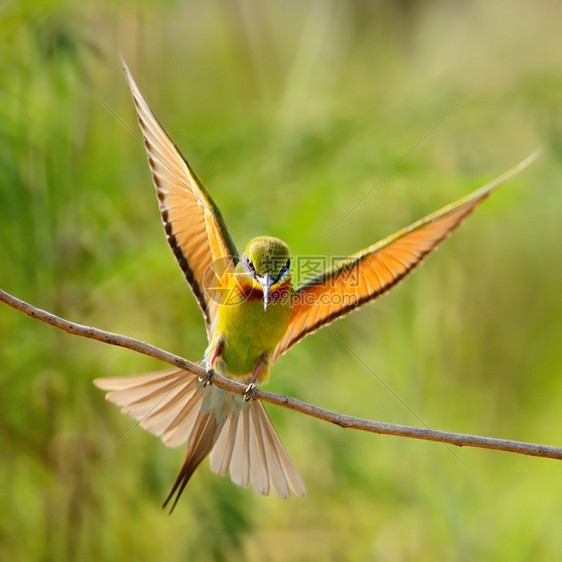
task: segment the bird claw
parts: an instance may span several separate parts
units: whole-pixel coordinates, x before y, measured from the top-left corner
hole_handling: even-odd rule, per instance
[[[244,400],[247,402],[255,398],[255,394],[257,389],[257,385],[253,382],[249,384],[244,393]]]
[[[212,379],[214,375],[214,371],[211,367],[211,369],[207,370],[205,375],[201,377],[198,377],[199,383],[203,383],[203,387],[205,387],[212,383]]]

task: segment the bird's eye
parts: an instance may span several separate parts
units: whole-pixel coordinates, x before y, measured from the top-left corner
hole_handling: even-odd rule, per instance
[[[255,268],[254,265],[249,257],[247,257],[246,260],[246,262],[249,268],[252,272],[255,272]]]
[[[290,267],[290,259],[288,259],[279,272],[279,273],[275,281],[276,282],[285,277],[286,273],[289,271]]]

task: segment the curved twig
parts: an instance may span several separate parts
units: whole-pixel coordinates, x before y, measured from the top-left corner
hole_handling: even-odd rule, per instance
[[[440,431],[430,429],[379,422],[357,418],[322,409],[290,397],[261,390],[256,390],[255,397],[264,401],[308,415],[343,427],[380,434],[391,435],[444,443],[459,446],[467,446],[498,450],[527,455],[562,460],[562,447],[557,447],[489,437]],[[132,350],[146,355],[183,369],[196,376],[205,376],[205,370],[200,366],[181,357],[136,339],[68,321],[46,311],[37,308],[19,299],[0,289],[0,301],[29,316],[47,323],[66,332]],[[213,378],[213,384],[225,390],[240,394],[245,392],[247,386],[216,374]]]

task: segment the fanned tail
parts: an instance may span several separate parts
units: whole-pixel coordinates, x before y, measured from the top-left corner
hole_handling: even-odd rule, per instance
[[[271,487],[280,498],[289,499],[291,489],[296,496],[305,497],[306,488],[298,472],[285,449],[262,403],[255,400],[246,403],[241,396],[232,395],[239,404],[239,409],[230,411],[223,428],[210,456],[211,470],[224,477],[229,469],[231,478],[234,483],[245,488],[251,483],[256,492],[263,495],[268,495]]]
[[[185,460],[169,495],[164,503],[165,508],[173,498],[172,511],[193,473],[210,452],[211,470],[224,477],[230,469],[231,480],[236,484],[248,488],[250,482],[257,493],[268,495],[271,487],[280,498],[289,498],[291,489],[296,496],[304,496],[306,492],[305,486],[276,432],[262,403],[255,400],[246,402],[243,397],[222,390],[212,385],[205,387],[192,375],[180,369],[172,369],[164,371],[134,376],[96,379],[93,384],[104,390],[111,390],[105,398],[122,407],[122,412],[140,421],[141,427],[158,436],[169,446],[177,446],[189,440]]]

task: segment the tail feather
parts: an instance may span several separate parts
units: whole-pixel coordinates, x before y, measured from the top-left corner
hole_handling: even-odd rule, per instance
[[[270,472],[270,477],[275,491],[278,496],[284,498],[290,497],[288,491],[283,496],[283,480],[279,475],[283,475],[294,494],[300,497],[306,496],[306,487],[280,439],[262,403],[260,402],[253,402],[256,414],[261,418],[261,423],[257,425],[264,431],[265,440],[273,453],[268,455],[268,465]],[[278,485],[279,489],[275,487]]]
[[[122,412],[140,421],[140,425],[149,432],[161,437],[166,445],[173,446],[179,445],[188,440],[195,419],[194,412],[198,413],[201,400],[201,395],[197,391],[197,378],[180,369],[171,369],[165,371],[125,377],[103,378],[94,380],[94,384],[101,389],[111,391],[106,395],[106,399],[122,407]],[[191,419],[185,419],[192,413]],[[179,424],[179,421],[188,423]]]
[[[232,457],[239,418],[239,415],[230,415],[227,419],[218,439],[210,455],[210,465],[212,471],[221,476],[225,476],[228,472]]]
[[[108,399],[119,405],[123,406],[127,408],[127,413],[134,417],[138,409],[144,409],[147,407],[155,409],[162,404],[162,398],[166,398],[165,404],[169,404],[172,399],[180,394],[184,385],[175,380],[171,380],[167,382],[163,382],[157,386],[153,384],[146,384],[128,389],[117,390],[110,393]]]
[[[122,408],[122,412],[136,419],[141,421],[140,425],[144,428],[156,435],[161,436],[181,413],[186,399],[192,397],[196,389],[194,384],[192,389],[188,386],[179,388],[164,389],[156,395],[151,395],[145,400],[138,400]],[[107,396],[110,401],[112,396]]]
[[[169,412],[163,411],[153,416],[149,416],[142,421],[140,425],[145,429],[161,438],[166,445],[172,447],[180,445],[186,442],[191,434],[199,408],[201,400],[200,393],[194,393],[187,397],[191,400],[186,404],[171,408]]]
[[[177,446],[189,440],[185,460],[173,487],[164,504],[173,510],[193,473],[206,456],[210,454],[211,470],[224,477],[229,470],[233,482],[246,488],[251,484],[257,493],[268,495],[271,488],[280,498],[290,498],[291,489],[296,496],[303,496],[307,493],[304,484],[276,432],[262,403],[258,401],[245,402],[243,397],[226,392],[214,386],[203,387],[193,375],[179,369],[171,369],[166,371],[126,377],[96,379],[94,383],[100,388],[109,391],[105,398],[120,406],[123,412],[140,421],[141,426],[161,438],[167,446]]]
[[[258,416],[253,415],[249,411],[250,455],[251,462],[250,469],[250,473],[252,485],[255,491],[262,495],[269,495],[269,483],[268,460],[270,463],[272,459],[268,459],[265,452],[263,430],[260,425],[261,421]]]
[[[248,410],[244,409],[239,412],[239,416],[236,433],[233,444],[233,451],[230,466],[230,472],[231,480],[236,484],[242,487],[247,488],[249,484],[250,468],[249,426],[249,419]]]
[[[261,419],[261,425],[263,428],[263,441],[266,452],[266,457],[268,460],[268,468],[270,472],[271,483],[274,490],[277,495],[282,498],[288,498],[290,495],[290,486],[282,464],[280,460],[284,453],[284,450],[278,451],[279,440],[276,437],[275,432],[267,417],[264,409],[261,408],[256,412]],[[265,413],[265,420],[261,417]]]
[[[185,400],[186,391],[195,392],[195,380],[189,380],[184,383],[178,380],[174,380],[151,391],[147,387],[134,389],[133,391],[113,391],[109,399],[116,402],[125,400],[126,413],[132,416],[136,415],[136,411],[142,411],[151,408],[155,416],[163,410],[168,410],[178,406],[182,406]],[[133,393],[138,396],[135,400]]]
[[[168,370],[146,373],[138,375],[131,375],[119,377],[100,378],[93,381],[96,386],[105,390],[122,390],[131,389],[137,387],[159,385],[177,378],[177,375],[184,372],[180,369],[174,368]]]
[[[161,436],[161,438],[166,445],[170,447],[175,447],[180,445],[185,442],[192,433],[196,418],[200,408],[201,397],[196,394],[185,404],[180,412],[168,426]]]
[[[214,412],[204,414],[199,412],[196,420],[190,440],[184,463],[170,492],[163,505],[164,509],[174,497],[170,510],[170,514],[173,511],[187,484],[196,469],[210,452],[216,441],[224,423],[217,423],[217,417]]]
[[[140,426],[159,436],[167,446],[177,446],[187,441],[192,432],[202,399],[202,394],[197,392],[198,386],[196,377],[190,377],[194,379],[182,387],[179,393],[173,391],[161,398],[149,413],[145,413],[151,404],[147,401],[143,410],[141,403],[136,404],[137,413],[136,418],[142,420]],[[123,412],[132,415],[128,408],[123,408]]]

